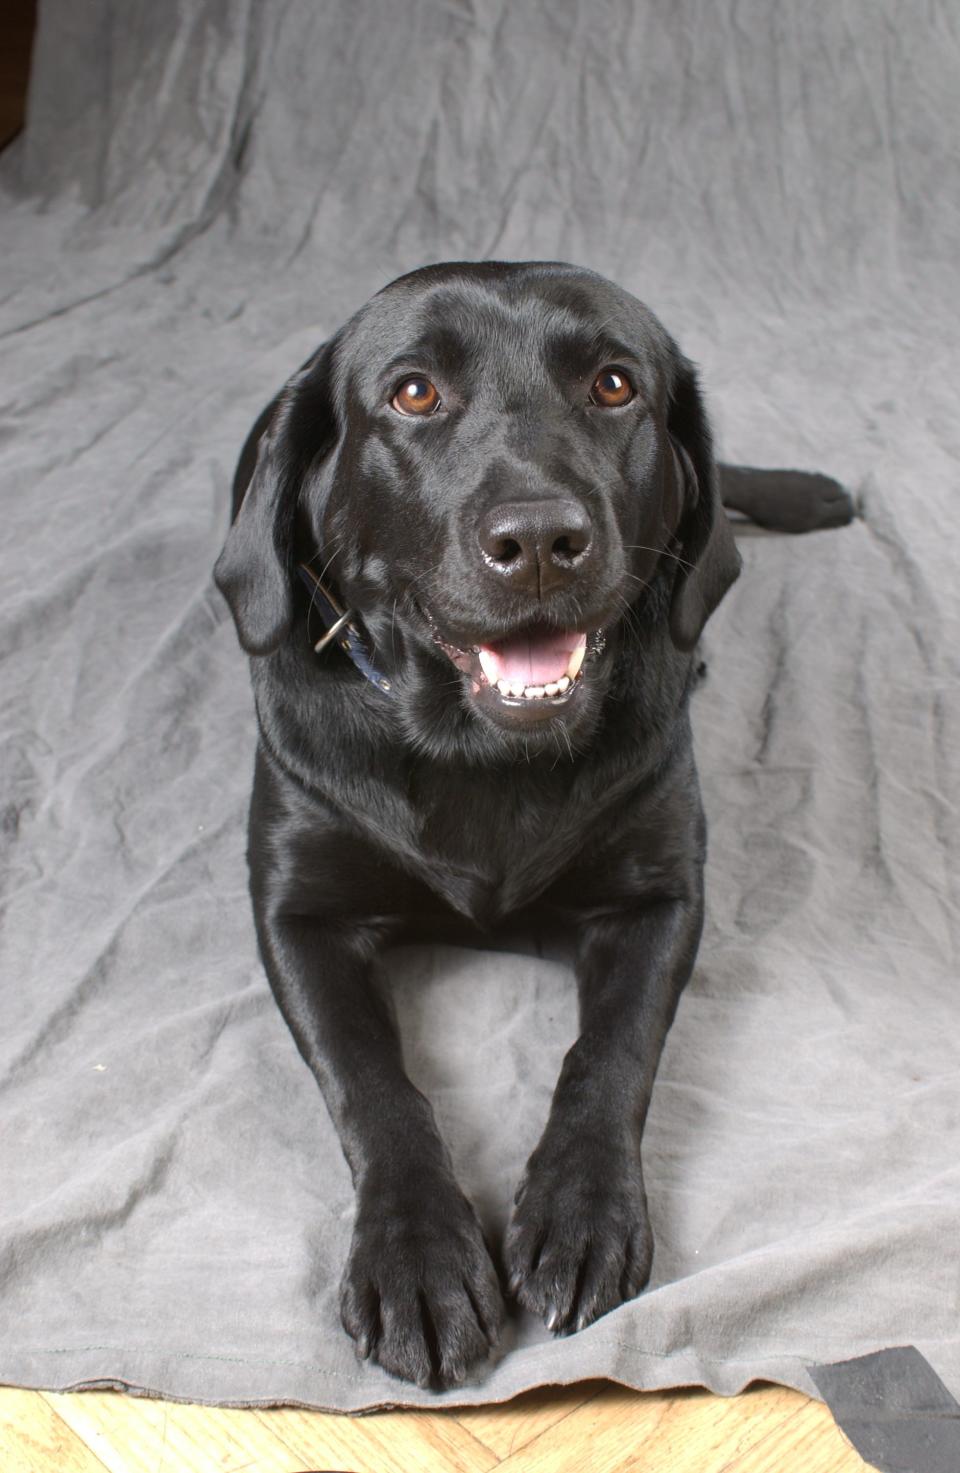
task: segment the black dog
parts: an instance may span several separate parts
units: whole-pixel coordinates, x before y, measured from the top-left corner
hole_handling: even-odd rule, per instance
[[[341,1293],[343,1323],[362,1351],[402,1378],[451,1385],[496,1340],[503,1312],[500,1282],[474,1211],[456,1183],[429,1104],[404,1075],[397,1032],[375,982],[376,956],[391,942],[460,925],[487,933],[508,916],[575,927],[581,1030],[563,1065],[545,1132],[526,1169],[504,1249],[510,1292],[556,1331],[580,1329],[642,1289],[653,1252],[641,1170],[640,1139],[661,1049],[700,942],[705,831],[687,713],[699,634],[741,566],[720,497],[761,523],[795,531],[850,520],[850,498],[827,477],[717,468],[694,370],[649,310],[593,273],[556,263],[438,265],[395,280],[314,354],[259,419],[243,451],[235,483],[235,520],[215,572],[251,661],[261,736],[251,811],[249,858],[259,945],[276,998],[335,1121],[359,1196],[355,1229]],[[314,652],[328,630],[350,655]]]

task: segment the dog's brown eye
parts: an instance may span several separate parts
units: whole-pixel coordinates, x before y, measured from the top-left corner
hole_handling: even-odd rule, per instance
[[[438,390],[428,379],[417,377],[411,377],[400,384],[391,402],[393,407],[401,414],[421,416],[431,414],[440,406],[440,398]]]
[[[599,407],[619,407],[628,403],[635,397],[635,391],[631,382],[622,370],[614,367],[609,367],[602,370],[594,380],[590,394],[591,402]]]

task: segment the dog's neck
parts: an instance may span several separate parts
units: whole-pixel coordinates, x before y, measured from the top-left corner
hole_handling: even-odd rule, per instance
[[[391,692],[391,683],[372,663],[368,648],[352,611],[344,609],[331,591],[306,563],[298,563],[298,572],[310,594],[310,612],[316,612],[326,632],[314,644],[315,653],[321,653],[331,642],[336,642],[364,677],[386,695]]]

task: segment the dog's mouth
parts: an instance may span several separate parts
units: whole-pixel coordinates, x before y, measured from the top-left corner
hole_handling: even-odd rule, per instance
[[[561,629],[544,624],[532,624],[508,636],[465,648],[452,644],[433,626],[434,639],[450,661],[469,679],[471,695],[486,706],[530,716],[549,716],[569,703],[583,682],[590,663],[602,653],[605,643],[602,631],[587,632],[575,629]]]

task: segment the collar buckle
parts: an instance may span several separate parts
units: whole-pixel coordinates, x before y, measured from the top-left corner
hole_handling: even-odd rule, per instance
[[[321,654],[330,643],[336,642],[366,679],[384,693],[390,693],[391,683],[373,665],[353,611],[344,609],[335,596],[307,564],[298,563],[298,571],[310,594],[310,609],[317,613],[325,627],[325,632],[313,646],[315,654]]]

